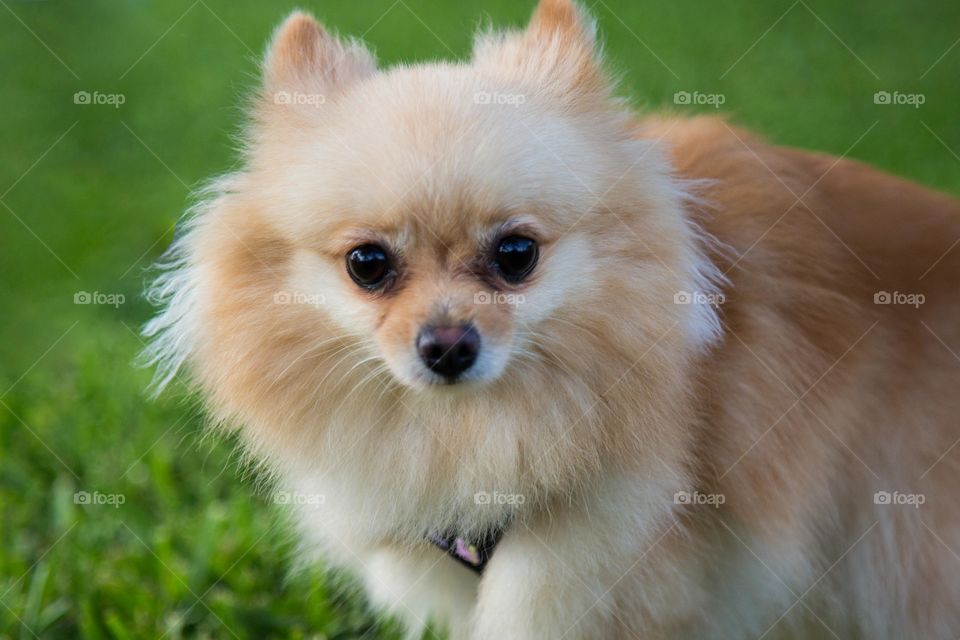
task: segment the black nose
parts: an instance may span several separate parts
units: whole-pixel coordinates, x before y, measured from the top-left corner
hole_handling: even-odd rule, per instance
[[[417,337],[416,346],[421,359],[430,370],[450,380],[454,379],[472,366],[476,360],[480,347],[480,337],[476,330],[470,325],[431,327],[424,328]]]

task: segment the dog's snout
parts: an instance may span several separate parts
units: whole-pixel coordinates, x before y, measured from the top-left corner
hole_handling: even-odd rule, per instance
[[[426,327],[417,336],[416,347],[420,358],[429,369],[449,380],[453,380],[472,366],[476,360],[480,349],[480,336],[474,327],[470,325]]]

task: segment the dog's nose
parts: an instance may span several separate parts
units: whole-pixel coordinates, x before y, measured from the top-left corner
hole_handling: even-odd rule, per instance
[[[420,358],[430,370],[450,380],[454,379],[472,366],[476,360],[480,347],[480,336],[471,325],[425,327],[417,337],[416,346]]]

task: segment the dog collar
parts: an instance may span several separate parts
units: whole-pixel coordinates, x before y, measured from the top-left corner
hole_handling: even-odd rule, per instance
[[[477,540],[471,540],[452,534],[432,534],[427,536],[429,541],[478,575],[482,574],[496,547],[503,535],[503,529],[498,529]]]

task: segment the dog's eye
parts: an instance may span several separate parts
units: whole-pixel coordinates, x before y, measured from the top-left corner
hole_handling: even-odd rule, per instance
[[[532,271],[538,260],[538,246],[534,240],[520,236],[509,236],[500,240],[496,248],[494,260],[497,267],[505,279],[512,282],[518,282],[522,280]]]
[[[387,253],[382,247],[372,244],[366,244],[354,248],[349,251],[346,257],[348,273],[357,284],[365,288],[372,289],[382,285],[392,271],[389,257]]]

